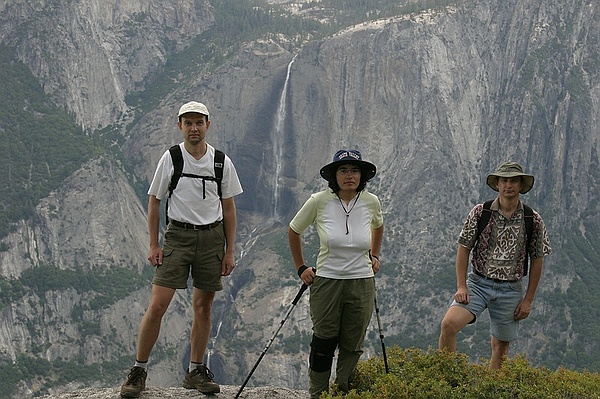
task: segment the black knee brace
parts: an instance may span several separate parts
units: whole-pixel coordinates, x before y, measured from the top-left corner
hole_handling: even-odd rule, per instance
[[[310,345],[311,347],[309,362],[310,369],[316,372],[324,372],[330,370],[332,366],[332,363],[335,350],[338,344],[338,337],[326,339],[320,338],[313,334],[313,337]]]

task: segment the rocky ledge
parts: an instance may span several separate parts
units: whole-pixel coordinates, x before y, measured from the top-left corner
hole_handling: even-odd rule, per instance
[[[209,397],[212,398],[234,398],[239,390],[239,386],[227,386],[221,385],[221,393],[213,395],[205,395],[193,390],[182,388],[147,387],[140,397],[140,399],[199,398]],[[301,390],[294,390],[286,388],[269,386],[263,387],[245,387],[239,397],[241,399],[281,399],[308,398],[308,392]],[[86,399],[120,399],[119,388],[92,388],[82,389],[67,393],[43,396],[39,399],[73,399],[77,398]]]

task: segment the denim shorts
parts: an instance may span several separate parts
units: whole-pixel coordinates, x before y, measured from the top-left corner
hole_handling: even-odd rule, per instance
[[[221,223],[217,227],[206,230],[199,230],[187,229],[169,224],[164,236],[163,253],[163,264],[156,267],[152,283],[157,285],[175,289],[186,289],[189,277],[191,273],[193,287],[207,291],[219,291],[223,289],[221,278],[221,265],[225,248],[225,238],[223,224]]]
[[[468,304],[464,304],[453,301],[452,306],[460,306],[470,311],[476,317],[470,324],[475,322],[478,316],[487,308],[489,312],[491,325],[490,327],[491,335],[501,341],[510,342],[517,338],[519,322],[514,319],[514,313],[516,309],[523,297],[523,284],[521,280],[510,282],[499,282],[479,276],[473,273],[468,274],[467,284],[470,300]]]

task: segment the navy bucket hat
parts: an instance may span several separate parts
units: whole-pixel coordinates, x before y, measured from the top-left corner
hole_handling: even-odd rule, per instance
[[[320,171],[321,176],[326,180],[329,181],[333,178],[338,167],[345,164],[351,164],[359,166],[361,170],[361,176],[367,181],[373,178],[376,173],[376,166],[369,162],[362,160],[361,153],[357,150],[345,150],[343,149],[338,151],[334,154],[332,162],[322,167]]]

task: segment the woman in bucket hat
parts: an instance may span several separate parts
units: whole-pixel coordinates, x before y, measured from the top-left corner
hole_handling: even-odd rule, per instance
[[[378,272],[380,267],[379,256],[383,234],[383,220],[380,203],[377,196],[365,190],[366,183],[376,175],[376,166],[363,160],[359,150],[339,150],[334,154],[332,162],[322,167],[320,174],[328,182],[329,188],[311,195],[290,223],[288,233],[290,248],[298,274],[303,283],[310,286],[310,308],[313,330],[309,360],[309,392],[311,398],[319,398],[322,392],[328,391],[334,354],[338,350],[335,384],[345,393],[349,390],[349,378],[363,352],[362,348],[367,328],[372,315],[375,296],[374,274]],[[320,241],[320,248],[315,268],[307,267],[303,256],[301,234],[314,222]]]
[[[519,321],[529,316],[542,271],[544,256],[552,253],[545,225],[539,214],[521,202],[519,196],[530,191],[534,183],[534,176],[524,173],[523,167],[515,162],[505,162],[487,176],[486,184],[499,194],[495,200],[476,205],[469,214],[459,235],[456,262],[457,289],[450,307],[442,320],[438,348],[454,352],[456,348],[456,336],[466,325],[474,323],[479,315],[487,308],[490,316],[492,352],[489,369],[499,369],[508,354],[510,342],[517,338]],[[522,280],[527,273],[528,257],[530,261],[530,270],[526,288],[523,295],[524,284]],[[472,271],[467,275],[469,255],[473,251],[471,259]],[[488,218],[485,224],[478,221]],[[532,221],[528,226],[527,218]]]

